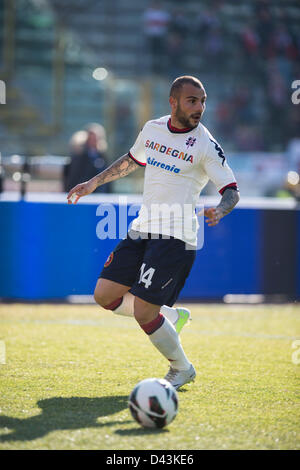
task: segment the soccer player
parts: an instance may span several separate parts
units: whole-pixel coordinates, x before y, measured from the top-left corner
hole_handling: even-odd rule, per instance
[[[173,307],[195,260],[198,224],[195,209],[200,193],[210,179],[222,196],[218,205],[204,210],[206,221],[210,227],[217,225],[220,219],[232,211],[240,198],[235,177],[227,163],[222,148],[200,121],[204,111],[207,96],[203,84],[196,78],[188,75],[176,78],[171,86],[169,100],[171,114],[146,123],[129,152],[118,159],[109,167],[95,177],[74,187],[67,196],[68,203],[76,203],[80,198],[93,192],[98,186],[128,175],[142,165],[145,169],[143,199],[140,211],[125,239],[118,244],[105,263],[95,288],[94,297],[99,305],[116,313],[133,316],[157,349],[169,362],[170,366],[165,378],[177,389],[195,378],[196,370],[185,354],[179,336],[180,330],[189,319],[191,313],[186,309]]]

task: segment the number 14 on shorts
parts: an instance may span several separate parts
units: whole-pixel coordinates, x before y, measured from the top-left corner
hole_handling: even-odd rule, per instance
[[[151,267],[145,271],[146,264],[144,263],[141,265],[140,272],[139,284],[143,283],[145,286],[145,288],[149,288],[152,283],[152,278],[154,274],[155,270],[155,269]]]

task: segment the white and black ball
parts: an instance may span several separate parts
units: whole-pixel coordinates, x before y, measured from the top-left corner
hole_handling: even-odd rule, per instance
[[[134,387],[129,397],[129,408],[133,417],[141,426],[151,428],[163,428],[172,422],[176,416],[178,411],[178,399],[176,390],[166,379],[149,378],[141,381]]]

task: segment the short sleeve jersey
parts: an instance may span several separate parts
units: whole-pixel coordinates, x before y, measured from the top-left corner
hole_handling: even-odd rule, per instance
[[[138,216],[132,223],[131,229],[141,232],[160,234],[178,238],[192,245],[197,245],[197,235],[198,223],[195,210],[201,191],[210,179],[221,194],[227,186],[236,187],[236,179],[226,160],[223,150],[203,124],[199,123],[197,127],[192,129],[176,129],[171,126],[170,116],[164,116],[159,119],[148,121],[144,126],[130,150],[129,155],[134,161],[145,168],[143,199],[141,208]]]

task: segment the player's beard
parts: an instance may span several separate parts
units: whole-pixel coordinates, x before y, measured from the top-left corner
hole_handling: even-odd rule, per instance
[[[176,118],[184,128],[192,128],[197,127],[197,126],[201,119],[202,113],[194,113],[194,115],[190,115],[189,117],[186,113],[185,114],[182,110],[179,103],[178,103],[175,115],[177,117]],[[200,117],[199,121],[196,124],[194,123],[191,118],[195,115],[200,115]]]

